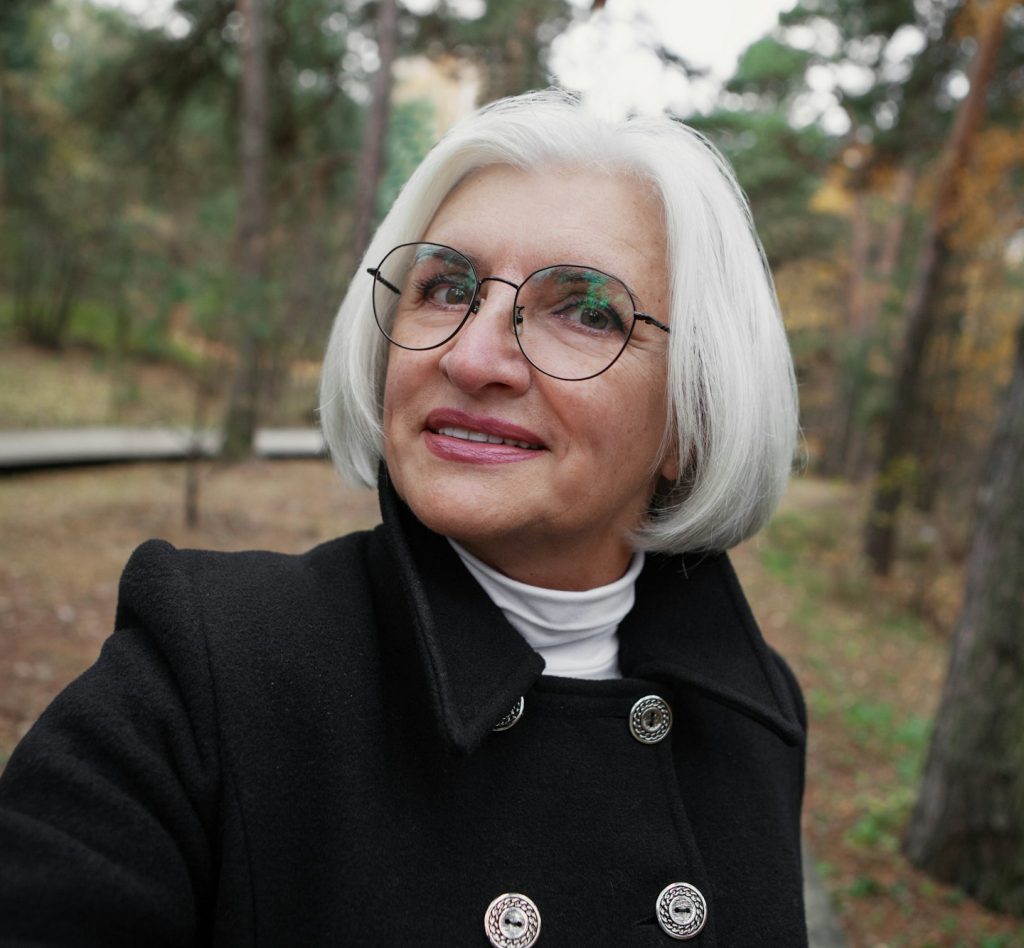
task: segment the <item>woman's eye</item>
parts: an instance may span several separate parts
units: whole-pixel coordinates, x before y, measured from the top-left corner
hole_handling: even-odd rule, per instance
[[[590,303],[580,301],[567,306],[562,310],[560,315],[579,325],[581,328],[595,332],[614,332],[623,330],[623,323],[617,311],[612,306],[596,306]]]
[[[596,309],[588,307],[580,308],[579,317],[580,324],[586,328],[598,330],[605,330],[611,328],[612,324],[612,319],[606,312]]]
[[[466,287],[450,284],[441,284],[428,289],[425,297],[430,303],[440,306],[465,306],[468,302],[468,293]]]
[[[465,288],[456,286],[447,287],[444,293],[444,302],[450,305],[460,305],[466,303],[466,293]]]

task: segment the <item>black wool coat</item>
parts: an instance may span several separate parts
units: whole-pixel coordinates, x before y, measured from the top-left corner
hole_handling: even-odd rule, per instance
[[[622,680],[589,681],[543,676],[543,661],[506,622],[444,540],[419,524],[385,482],[382,526],[324,544],[301,556],[183,551],[153,540],[134,553],[122,578],[116,628],[95,665],[60,695],[14,752],[0,782],[0,946],[260,946],[488,946],[483,916],[496,896],[518,892],[532,900],[541,919],[538,946],[672,946],[655,915],[660,892],[674,882],[696,887],[705,900],[705,925],[688,943],[703,948],[796,948],[806,945],[799,848],[799,813],[803,788],[805,719],[799,688],[785,664],[762,640],[725,555],[647,557],[634,608],[619,627]],[[673,709],[671,732],[657,744],[639,743],[628,728],[632,705],[647,695],[661,696]],[[492,728],[522,696],[524,713],[507,731]]]

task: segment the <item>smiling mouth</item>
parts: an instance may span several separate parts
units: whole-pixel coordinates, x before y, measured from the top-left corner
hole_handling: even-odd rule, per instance
[[[461,440],[482,443],[507,445],[523,449],[537,451],[542,450],[542,446],[525,441],[501,437],[497,435],[455,426],[444,426],[432,430],[437,434]]]

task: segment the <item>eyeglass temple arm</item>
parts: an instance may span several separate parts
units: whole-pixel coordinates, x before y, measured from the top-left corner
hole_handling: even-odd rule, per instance
[[[664,324],[647,314],[637,312],[634,314],[636,319],[651,325],[667,333],[670,333],[670,327]]]
[[[401,290],[381,276],[378,268],[367,268],[367,273],[374,277],[374,279],[382,284],[397,295],[401,295]]]

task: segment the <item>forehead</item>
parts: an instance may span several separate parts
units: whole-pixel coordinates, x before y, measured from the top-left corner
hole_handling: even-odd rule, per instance
[[[423,238],[470,253],[496,275],[519,276],[551,263],[579,263],[605,270],[644,287],[665,282],[665,232],[661,204],[650,185],[638,178],[621,173],[560,166],[528,171],[501,165],[478,170],[458,185],[441,204]]]

